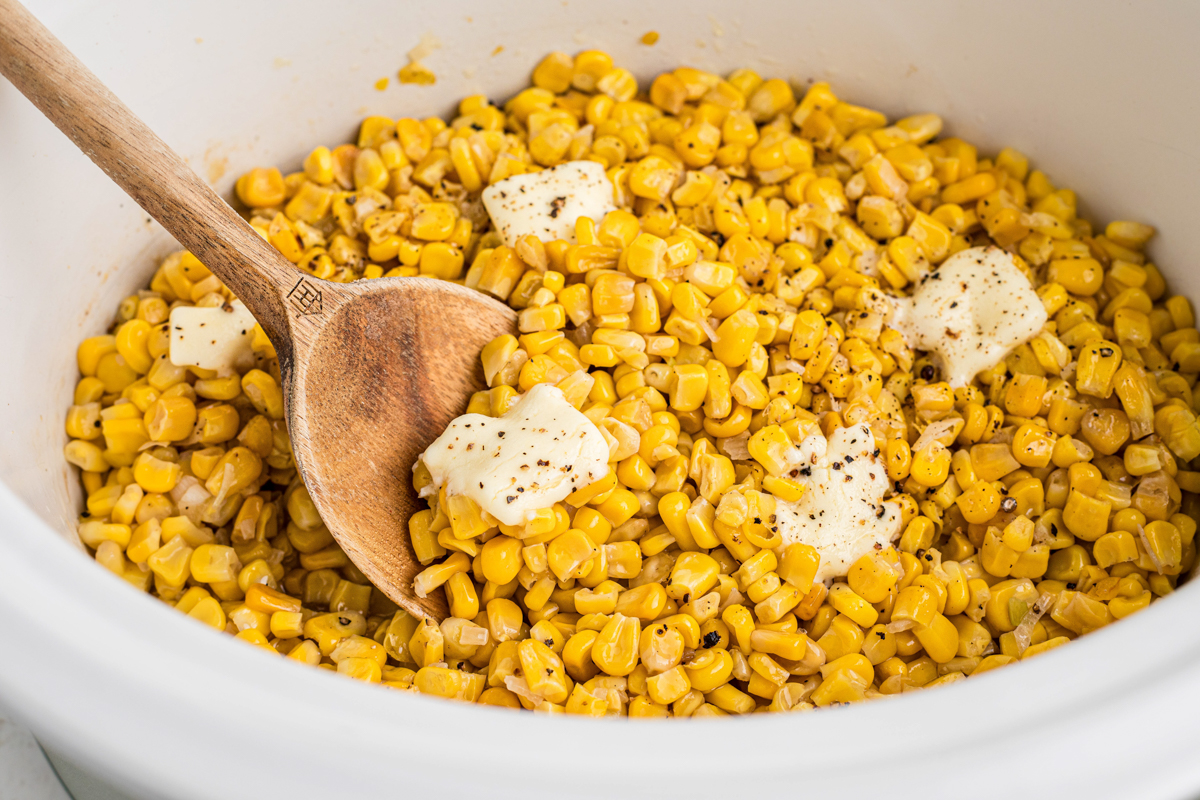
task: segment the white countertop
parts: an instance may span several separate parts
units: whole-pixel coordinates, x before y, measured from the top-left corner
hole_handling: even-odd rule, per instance
[[[9,719],[0,711],[0,798],[7,800],[71,800],[71,796],[65,789],[47,760],[45,755],[29,731]]]

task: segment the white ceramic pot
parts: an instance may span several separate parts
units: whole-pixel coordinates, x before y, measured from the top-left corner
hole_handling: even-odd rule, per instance
[[[632,723],[537,717],[388,692],[286,663],[206,629],[100,570],[77,546],[71,529],[81,495],[61,456],[78,340],[106,329],[119,299],[145,283],[170,240],[6,83],[0,84],[0,699],[54,750],[134,796],[167,798],[469,796],[540,798],[799,796],[999,796],[1182,797],[1200,791],[1200,766],[1191,747],[1200,735],[1200,590],[1190,586],[1136,616],[1033,661],[943,689],[838,710],[693,723]],[[1152,255],[1177,290],[1200,298],[1200,234],[1192,217],[1200,201],[1200,111],[1192,85],[1200,70],[1200,6],[1191,3],[1051,2],[962,3],[549,0],[542,2],[186,2],[46,2],[32,8],[106,82],[224,193],[242,170],[262,163],[295,167],[311,146],[347,140],[365,113],[418,116],[447,113],[461,96],[481,91],[501,99],[524,84],[531,68],[546,51],[604,47],[644,80],[681,62],[723,71],[743,65],[793,80],[830,79],[840,95],[893,114],[933,110],[985,150],[1015,145],[1060,184],[1078,191],[1093,219],[1134,218],[1160,227]],[[426,31],[443,43],[427,61],[439,77],[436,87],[396,86],[394,74]],[[651,29],[663,36],[654,48],[638,42]],[[372,88],[382,76],[394,77],[387,91]]]

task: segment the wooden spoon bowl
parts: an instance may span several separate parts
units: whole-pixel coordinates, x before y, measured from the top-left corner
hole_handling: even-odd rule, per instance
[[[465,408],[465,399],[485,385],[478,352],[489,340],[515,329],[515,312],[481,293],[449,282],[422,278],[387,278],[339,285],[307,278],[297,284],[298,291],[320,293],[324,309],[315,336],[292,339],[297,354],[289,366],[281,360],[293,453],[311,495],[331,533],[353,561],[387,596],[410,611],[441,619],[449,614],[443,592],[419,599],[412,595],[412,580],[422,568],[413,555],[406,523],[420,502],[412,488],[412,468],[418,456]]]
[[[0,72],[138,203],[242,300],[270,338],[278,354],[294,458],[325,524],[352,561],[388,597],[415,615],[444,619],[448,610],[441,592],[423,599],[413,596],[412,579],[422,568],[413,555],[407,528],[408,517],[418,508],[410,473],[416,457],[465,407],[469,395],[485,386],[478,354],[485,343],[517,326],[512,309],[473,290],[447,282],[418,278],[386,278],[342,284],[317,279],[293,266],[232,209],[16,0],[0,0]]]

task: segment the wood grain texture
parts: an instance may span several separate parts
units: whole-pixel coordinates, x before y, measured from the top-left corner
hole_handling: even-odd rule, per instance
[[[511,310],[477,292],[448,282],[422,278],[393,278],[349,284],[361,294],[334,313],[307,347],[308,359],[297,359],[289,392],[292,401],[289,423],[293,449],[309,491],[338,540],[357,566],[379,587],[398,586],[410,594],[412,578],[423,568],[412,558],[406,521],[423,506],[412,489],[412,468],[418,455],[465,409],[465,398],[486,386],[478,353],[488,341],[515,328]],[[444,593],[438,591],[426,598],[412,600],[424,613],[441,620],[448,614]],[[331,521],[338,520],[340,534]]]
[[[417,456],[465,407],[470,393],[485,386],[478,357],[482,346],[499,334],[516,330],[516,315],[510,308],[471,289],[431,279],[385,278],[338,285],[302,273],[268,244],[17,1],[0,0],[0,72],[140,205],[240,297],[269,336],[279,356],[290,433],[297,465],[329,530],[359,569],[394,601],[414,614],[443,619],[448,612],[442,592],[423,599],[412,596],[412,577],[423,568],[413,558],[406,522],[418,506],[411,486],[411,468]]]

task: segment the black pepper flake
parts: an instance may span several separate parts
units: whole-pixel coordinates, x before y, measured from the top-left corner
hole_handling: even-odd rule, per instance
[[[549,466],[549,460],[539,459],[537,462],[538,466]]]
[[[514,495],[510,495],[506,497],[506,502],[510,504],[518,498]]]
[[[505,431],[498,431],[498,437],[503,438],[505,435]]]
[[[832,466],[833,469],[839,471],[842,469],[842,463],[840,462],[834,462]]]
[[[716,631],[710,631],[703,636],[703,647],[707,649],[713,647],[720,642],[720,634]]]
[[[1073,582],[1070,582],[1066,583],[1065,588],[1069,590],[1075,590],[1077,586],[1077,584]]]
[[[1113,349],[1108,347],[1103,347],[1099,350],[1101,357],[1110,357],[1114,355]]]
[[[1017,502],[1015,498],[1009,497],[1005,497],[1001,502],[1000,506],[1002,511],[1007,512],[1012,512],[1016,510],[1017,506]]]
[[[851,455],[847,455],[845,459],[846,463],[853,463],[854,459]]]
[[[799,474],[803,476],[811,476],[811,467],[806,466],[799,470]]]
[[[881,505],[878,509],[876,515],[876,519],[882,519],[886,512],[886,508]]]
[[[929,381],[933,379],[935,375],[935,369],[930,365],[926,365],[921,369],[920,376],[923,380]]]

